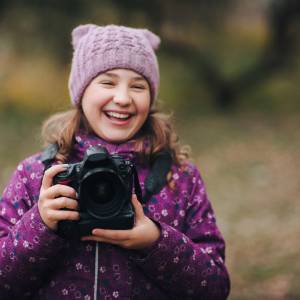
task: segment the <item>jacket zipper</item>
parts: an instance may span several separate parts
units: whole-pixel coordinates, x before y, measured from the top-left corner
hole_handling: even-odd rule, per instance
[[[97,300],[98,281],[98,267],[99,261],[98,263],[99,255],[99,242],[96,242],[95,255],[95,272],[94,279],[95,277],[94,286],[94,298],[92,299]]]

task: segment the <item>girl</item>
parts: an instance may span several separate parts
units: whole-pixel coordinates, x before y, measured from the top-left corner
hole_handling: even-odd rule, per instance
[[[148,30],[111,25],[102,27],[88,24],[75,28],[71,34],[74,51],[69,82],[69,87],[73,109],[65,113],[55,115],[44,124],[43,133],[46,144],[58,144],[58,152],[53,155],[52,166],[45,171],[41,153],[31,156],[20,163],[4,191],[0,205],[0,299],[177,299],[226,299],[229,293],[229,278],[224,262],[224,241],[217,227],[213,211],[197,168],[186,160],[176,141],[176,136],[168,120],[154,109],[159,83],[159,68],[154,50],[159,47],[160,38]],[[142,189],[145,193],[145,180],[157,155],[163,150],[171,153],[173,162],[165,186],[142,205],[133,194],[132,203],[135,213],[135,223],[132,229],[118,230],[95,228],[89,235],[77,240],[66,239],[57,234],[58,222],[65,220],[79,220],[78,195],[71,186],[53,183],[53,177],[67,169],[65,164],[81,162],[86,149],[97,144],[103,146],[112,154],[116,153],[130,159],[136,166]]]

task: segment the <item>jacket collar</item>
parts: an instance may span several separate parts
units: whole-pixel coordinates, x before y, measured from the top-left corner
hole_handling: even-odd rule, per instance
[[[75,136],[74,152],[73,152],[75,160],[81,160],[83,157],[86,151],[89,147],[98,145],[106,148],[108,152],[112,155],[112,154],[116,154],[120,155],[124,158],[134,160],[138,154],[135,150],[135,146],[134,139],[123,143],[110,143],[104,140],[96,135],[92,133],[79,132]]]

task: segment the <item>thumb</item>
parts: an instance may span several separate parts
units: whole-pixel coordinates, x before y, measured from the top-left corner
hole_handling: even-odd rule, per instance
[[[132,203],[135,211],[136,217],[136,219],[142,219],[140,218],[144,217],[144,213],[143,208],[141,204],[137,198],[136,194],[132,194]]]

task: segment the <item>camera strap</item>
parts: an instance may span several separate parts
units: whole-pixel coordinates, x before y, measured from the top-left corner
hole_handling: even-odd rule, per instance
[[[139,202],[143,203],[145,202],[142,195],[142,192],[138,177],[137,171],[135,166],[133,166],[133,175],[134,191],[136,195],[138,200],[139,200]]]
[[[160,192],[163,187],[167,184],[167,175],[171,168],[172,162],[172,157],[169,151],[163,151],[156,154],[156,156],[154,162],[151,168],[151,170],[148,176],[146,177],[145,182],[145,192],[143,198],[143,203],[147,202],[154,195]]]
[[[171,155],[169,151],[163,151],[156,154],[154,162],[152,166],[149,174],[145,180],[145,191],[143,196],[142,192],[138,177],[137,171],[135,167],[133,167],[134,187],[137,197],[141,203],[146,203],[154,195],[160,192],[163,187],[167,184],[167,175],[171,168],[172,163],[172,159]],[[58,144],[54,143],[56,144],[51,144],[43,151],[41,156],[41,160],[44,165],[46,170],[50,167],[59,149]]]
[[[45,167],[44,170],[45,171],[49,168],[54,160],[59,148],[57,143],[53,144],[51,144],[46,147],[42,153],[41,158],[41,160]]]

